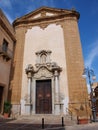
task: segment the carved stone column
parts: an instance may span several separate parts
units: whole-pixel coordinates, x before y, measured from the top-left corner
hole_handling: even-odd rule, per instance
[[[60,97],[59,92],[60,94],[59,81],[59,74],[61,70],[61,68],[55,64],[54,65],[52,69],[54,74],[54,83],[55,87],[54,85],[55,89],[55,94],[54,92],[55,98],[55,105],[54,103],[55,107],[55,114],[58,115],[60,114]]]
[[[59,95],[59,77],[58,72],[59,71],[55,70],[54,74],[55,88],[55,113],[56,115],[60,114],[60,108]]]
[[[58,103],[59,103],[59,75],[57,70],[55,70],[54,74],[55,86],[55,102]]]
[[[27,76],[28,80],[28,90],[27,94],[25,108],[27,116],[28,115],[32,114],[31,113],[32,102],[31,101],[31,86],[32,78],[33,70],[33,66],[30,64],[29,64],[25,71],[26,71]]]

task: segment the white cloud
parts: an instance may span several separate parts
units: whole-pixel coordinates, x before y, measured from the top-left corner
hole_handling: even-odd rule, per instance
[[[98,57],[98,40],[95,42],[94,42],[90,48],[92,49],[88,51],[90,52],[89,53],[85,61],[85,65],[91,67],[92,64],[95,58]]]

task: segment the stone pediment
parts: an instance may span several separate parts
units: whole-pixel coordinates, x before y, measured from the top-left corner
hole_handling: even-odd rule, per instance
[[[41,79],[46,78],[44,79],[49,78],[50,78],[54,75],[53,74],[48,68],[49,67],[44,66],[40,67],[36,72],[35,71],[34,78],[39,79]]]
[[[19,18],[14,21],[13,25],[15,25],[17,23],[23,23],[21,22],[26,23],[27,22],[28,23],[33,21],[34,23],[34,20],[39,20],[47,18],[46,19],[52,18],[63,15],[68,15],[77,14],[77,18],[79,14],[75,11],[71,10],[67,10],[54,8],[44,7],[42,7],[26,15],[24,15],[24,16]]]

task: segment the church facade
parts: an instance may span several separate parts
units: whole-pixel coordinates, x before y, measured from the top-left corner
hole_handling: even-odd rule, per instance
[[[16,43],[14,58],[12,69],[13,74],[10,85],[9,99],[10,99],[13,105],[13,111],[21,112],[21,115],[42,114],[53,114],[57,115],[64,114],[66,115],[66,111],[70,109],[73,113],[77,113],[80,109],[81,105],[85,108],[85,99],[87,102],[87,93],[86,82],[82,79],[82,75],[84,67],[82,52],[80,39],[78,27],[79,14],[76,10],[71,10],[57,9],[55,8],[42,7],[22,17],[15,20],[13,24],[15,31],[15,35],[17,40]]]

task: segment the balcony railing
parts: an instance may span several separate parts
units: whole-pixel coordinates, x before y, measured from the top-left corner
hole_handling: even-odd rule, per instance
[[[1,56],[7,60],[8,60],[12,59],[13,55],[13,53],[8,47],[6,51],[1,47],[3,46],[0,46],[0,56]]]

